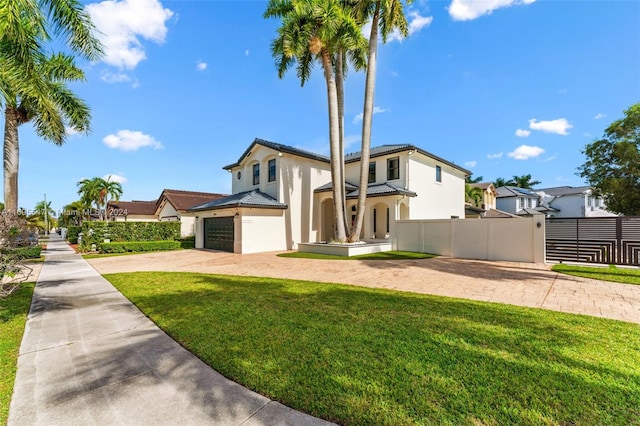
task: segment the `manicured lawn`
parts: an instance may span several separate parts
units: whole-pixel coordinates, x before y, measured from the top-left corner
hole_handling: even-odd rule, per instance
[[[0,425],[6,424],[8,416],[10,401],[12,396],[17,366],[18,353],[26,323],[27,315],[31,301],[34,285],[32,284],[23,284],[21,289],[18,290],[5,299],[0,299]]]
[[[612,265],[608,267],[593,267],[579,266],[564,264],[557,264],[552,267],[553,271],[564,273],[570,275],[599,280],[640,285],[640,269],[631,269],[619,268]]]
[[[83,259],[91,259],[107,257],[123,256],[130,255],[144,254],[153,253],[158,253],[172,251],[185,250],[180,248],[175,250],[168,250],[148,251],[136,252],[114,253],[94,253],[82,254]]]
[[[181,273],[140,272],[105,276],[166,332],[223,375],[286,405],[341,424],[362,425],[447,424],[507,425],[511,424],[540,425],[636,425],[640,416],[640,325],[544,310],[350,286],[277,279]]]
[[[420,259],[426,259],[436,257],[436,255],[416,252],[398,251],[388,251],[386,252],[382,252],[353,256],[349,257],[315,253],[303,252],[291,252],[278,254],[279,257],[298,258],[318,259],[341,260],[397,260]]]

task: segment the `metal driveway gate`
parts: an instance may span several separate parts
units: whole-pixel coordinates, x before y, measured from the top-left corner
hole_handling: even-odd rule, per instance
[[[640,217],[593,217],[591,218],[552,218],[546,219],[546,259],[550,261],[566,261],[640,266]]]

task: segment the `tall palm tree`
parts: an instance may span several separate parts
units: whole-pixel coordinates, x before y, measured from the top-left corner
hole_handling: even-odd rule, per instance
[[[366,42],[355,19],[343,7],[339,0],[271,0],[263,16],[280,18],[282,22],[277,36],[272,43],[272,50],[280,79],[293,64],[297,62],[297,74],[303,84],[309,79],[313,63],[317,61],[321,64],[326,85],[328,105],[330,151],[335,227],[335,238],[340,241],[346,241],[346,221],[345,216],[343,183],[340,182],[341,176],[339,105],[335,69],[335,63],[337,52],[357,52],[362,50]]]
[[[64,143],[66,135],[65,125],[81,132],[88,132],[90,116],[88,107],[67,88],[64,82],[84,81],[84,73],[74,63],[73,56],[66,54],[45,54],[45,45],[51,41],[51,33],[60,37],[72,53],[90,60],[97,60],[102,53],[100,42],[92,35],[93,28],[88,14],[79,0],[16,0],[0,2],[0,102],[5,108],[5,132],[3,153],[4,185],[4,197],[7,211],[17,211],[18,199],[18,175],[19,153],[18,126],[32,121],[38,135],[59,145]]]
[[[90,179],[83,179],[77,183],[78,188],[78,193],[81,197],[80,202],[90,205],[95,203],[98,214],[100,219],[106,219],[105,209],[110,201],[118,201],[123,192],[120,183],[110,180],[110,175],[107,180],[97,177]]]
[[[403,10],[404,6],[402,0],[357,0],[356,7],[362,23],[366,18],[371,17],[371,30],[369,38],[363,112],[360,167],[360,176],[356,223],[350,231],[349,236],[349,241],[357,241],[361,233],[364,217],[366,203],[369,168],[371,137],[377,63],[378,37],[379,31],[382,36],[382,41],[386,43],[388,35],[394,31],[398,31],[402,37],[406,37],[408,33],[408,24]]]
[[[540,184],[541,182],[536,180],[532,182],[532,175],[530,174],[523,175],[519,176],[514,175],[511,181],[513,186],[526,189],[530,189],[534,186]]]

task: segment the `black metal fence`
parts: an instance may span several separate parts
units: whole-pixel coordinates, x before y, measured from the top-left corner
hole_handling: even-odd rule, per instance
[[[546,258],[550,261],[566,261],[640,266],[640,217],[593,217],[591,218],[551,218],[546,220]]]

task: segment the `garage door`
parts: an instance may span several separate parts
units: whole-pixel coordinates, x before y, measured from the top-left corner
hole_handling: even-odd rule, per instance
[[[234,250],[234,217],[222,217],[218,218],[204,218],[204,248],[233,252]]]

